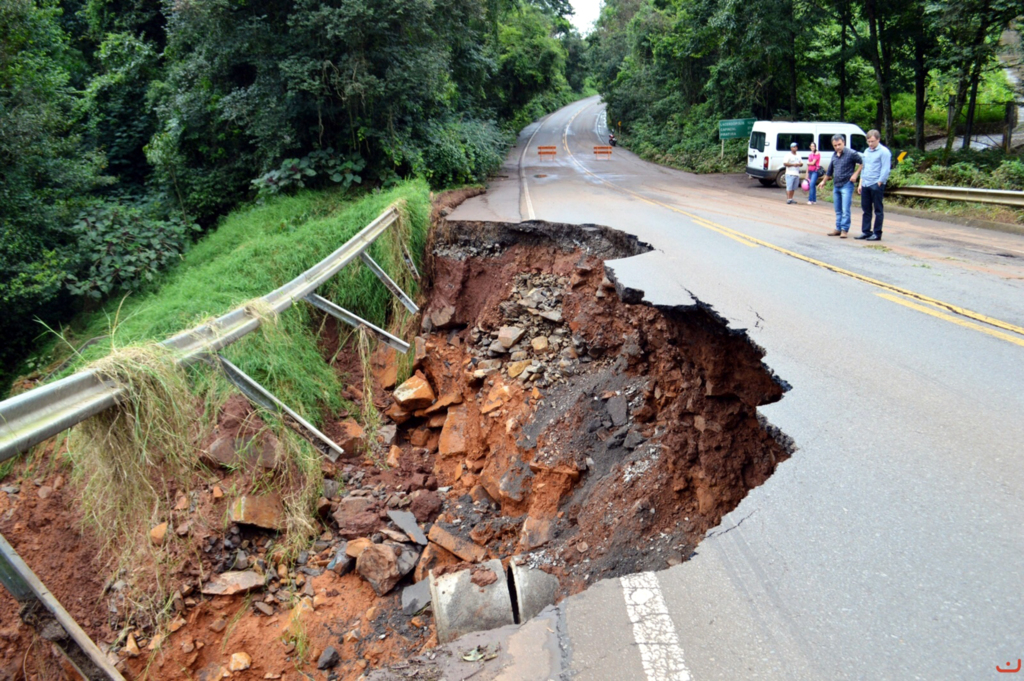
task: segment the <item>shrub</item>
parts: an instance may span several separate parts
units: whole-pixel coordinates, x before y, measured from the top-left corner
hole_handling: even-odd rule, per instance
[[[994,188],[998,188],[1019,191],[1024,190],[1024,165],[1021,161],[1009,160],[1005,160],[992,174],[992,181]]]
[[[125,291],[135,290],[154,279],[155,274],[177,261],[184,252],[189,241],[189,232],[200,228],[177,216],[164,219],[157,219],[149,215],[143,207],[113,203],[99,203],[84,210],[73,227],[78,237],[78,248],[84,260],[82,271],[77,275],[69,274],[66,281],[67,287],[72,294],[98,299],[120,290]]]
[[[494,122],[470,118],[458,119],[451,118],[441,121],[432,121],[425,127],[422,148],[412,154],[415,172],[427,179],[433,189],[482,181],[502,164],[510,142],[509,135],[502,131]]]
[[[332,147],[325,150],[317,150],[300,159],[288,158],[277,168],[251,181],[261,197],[309,186],[325,186],[328,181],[341,185],[346,189],[362,182],[361,176],[356,174],[364,169],[365,161],[355,153],[343,158]]]

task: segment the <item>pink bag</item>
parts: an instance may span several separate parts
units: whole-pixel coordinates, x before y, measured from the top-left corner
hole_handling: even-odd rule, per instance
[[[804,179],[801,184],[801,188],[802,188],[804,192],[808,192],[810,188],[810,187],[809,183],[807,179]]]

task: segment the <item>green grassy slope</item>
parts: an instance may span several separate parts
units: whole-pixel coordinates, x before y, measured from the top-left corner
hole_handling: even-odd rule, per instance
[[[111,302],[85,320],[79,338],[111,334],[111,338],[90,347],[65,374],[120,347],[164,339],[272,291],[326,257],[396,201],[401,203],[406,216],[399,228],[413,257],[421,255],[429,226],[429,189],[423,181],[410,181],[390,190],[346,202],[337,192],[308,192],[290,197],[276,197],[261,205],[246,206],[231,213],[216,230],[190,250],[179,265],[164,275],[150,292]],[[333,411],[340,406],[341,387],[331,368],[322,360],[317,348],[317,329],[310,305],[298,304],[281,315],[276,329],[252,334],[223,351],[228,358],[316,424],[325,405]],[[394,298],[369,270],[356,261],[317,291],[323,296],[377,324],[386,326],[395,307]],[[412,295],[417,291],[397,247],[398,225],[394,225],[370,249],[371,256]]]

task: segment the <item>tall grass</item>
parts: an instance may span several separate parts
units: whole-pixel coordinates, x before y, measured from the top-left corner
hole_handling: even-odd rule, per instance
[[[227,217],[218,229],[191,249],[178,266],[163,276],[155,290],[126,300],[116,314],[117,300],[91,316],[79,336],[88,337],[110,333],[110,337],[91,347],[73,369],[108,353],[112,348],[163,340],[272,291],[323,259],[397,201],[405,219],[393,226],[370,248],[370,255],[412,296],[418,288],[403,262],[400,240],[404,239],[415,258],[421,255],[429,224],[429,189],[423,181],[410,181],[391,190],[346,203],[334,192],[309,192],[290,197],[274,197],[264,204],[238,209]],[[251,334],[223,351],[228,358],[314,424],[320,424],[324,408],[335,411],[341,408],[341,387],[331,367],[324,362],[317,348],[318,312],[301,302],[280,315],[281,333]],[[380,326],[396,323],[405,310],[368,268],[355,261],[319,289],[318,293]],[[115,315],[121,320],[112,327]]]

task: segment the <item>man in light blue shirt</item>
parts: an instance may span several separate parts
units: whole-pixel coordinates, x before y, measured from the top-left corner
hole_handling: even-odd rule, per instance
[[[884,214],[883,207],[883,199],[886,183],[889,177],[891,168],[891,151],[880,143],[880,131],[873,129],[867,132],[867,140],[868,148],[862,153],[863,165],[857,191],[862,197],[862,234],[854,238],[870,241],[881,241]],[[872,219],[874,213],[874,227],[872,232]]]

